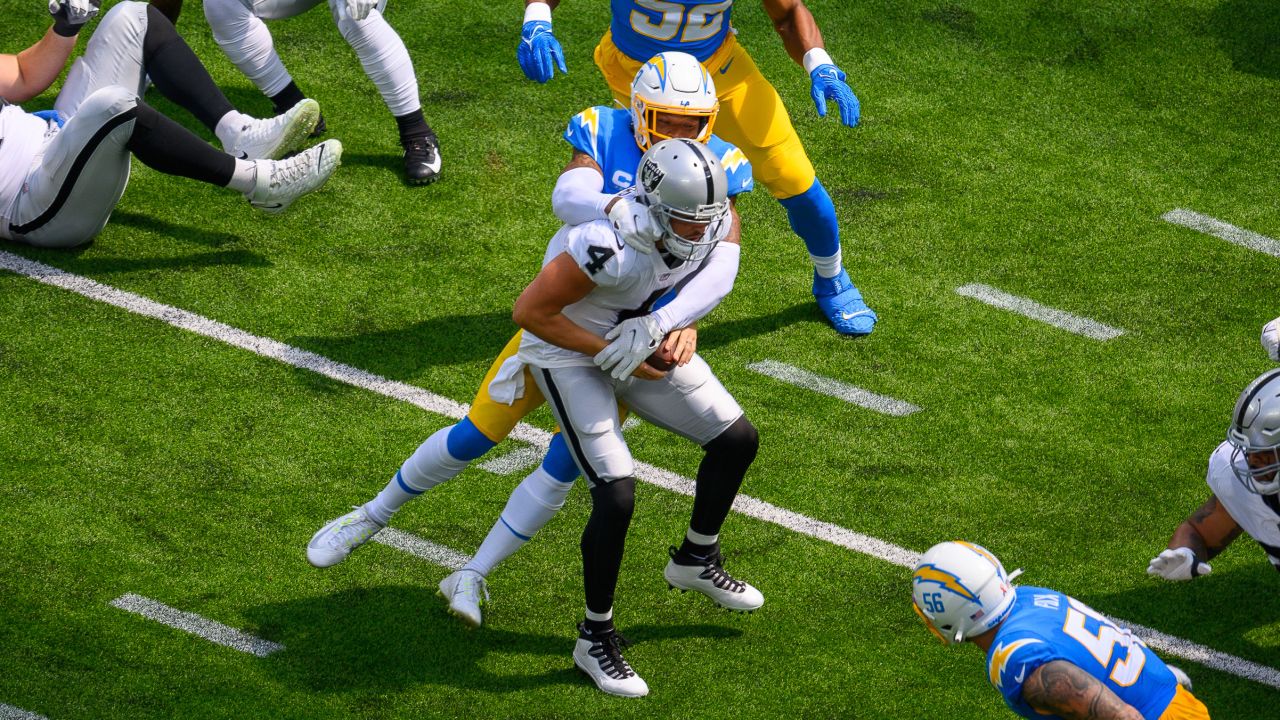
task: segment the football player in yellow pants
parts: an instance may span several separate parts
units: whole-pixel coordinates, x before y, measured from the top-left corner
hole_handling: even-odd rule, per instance
[[[715,79],[720,99],[717,134],[740,148],[752,164],[756,177],[787,210],[792,229],[804,240],[815,268],[813,294],[826,318],[841,334],[862,335],[872,332],[877,316],[865,303],[843,267],[838,225],[834,204],[816,175],[778,94],[737,41],[731,26],[732,0],[711,3],[688,0],[611,0],[612,23],[593,55],[616,99],[625,105],[629,83],[644,60],[670,49],[694,55]],[[823,47],[822,36],[810,12],[801,0],[762,0],[789,53],[811,76],[811,94],[820,115],[825,116],[828,98],[837,104],[842,122],[851,128],[857,124],[860,111],[858,100]],[[551,79],[555,67],[565,71],[563,53],[551,30],[551,10],[560,0],[526,0],[526,15],[517,57],[527,77],[542,83]]]

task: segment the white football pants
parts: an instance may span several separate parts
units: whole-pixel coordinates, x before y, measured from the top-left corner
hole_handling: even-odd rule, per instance
[[[274,48],[273,40],[263,20],[279,19],[296,16],[318,5],[323,0],[204,0],[204,12],[216,41],[234,64],[266,95],[274,96],[288,86],[292,79]],[[393,115],[402,116],[420,108],[416,76],[407,50],[402,40],[383,17],[384,0],[363,21],[357,22],[347,15],[344,0],[329,0],[331,13],[342,35],[355,51],[367,75],[373,82]]]
[[[54,107],[68,122],[59,130],[51,130],[37,165],[30,171],[23,189],[16,200],[7,231],[13,239],[40,247],[73,247],[89,241],[105,227],[126,186],[130,170],[130,153],[127,147],[135,122],[131,114],[144,87],[143,46],[147,30],[147,5],[140,2],[122,2],[109,9],[89,39],[84,54],[73,62]]]
[[[529,367],[563,432],[576,463],[591,487],[634,475],[634,462],[622,434],[616,400],[621,399],[637,416],[703,446],[718,437],[743,415],[743,411],[700,356],[696,355],[687,365],[673,369],[663,380],[651,381],[632,378],[618,382],[595,366],[552,368]]]

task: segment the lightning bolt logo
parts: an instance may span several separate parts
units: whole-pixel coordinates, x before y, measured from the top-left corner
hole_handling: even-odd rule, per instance
[[[939,568],[932,564],[924,564],[917,568],[912,576],[914,584],[929,583],[935,583],[943,589],[975,603],[979,602],[977,595],[962,584],[957,576]]]
[[[740,149],[735,147],[725,153],[721,159],[722,165],[727,172],[732,172],[747,163],[747,159],[744,153]]]
[[[1002,676],[1011,657],[1019,648],[1042,641],[1035,639],[1027,638],[1017,640],[1006,646],[1002,643],[996,646],[992,652],[989,667],[989,680],[993,686],[1002,689]]]
[[[578,115],[578,119],[581,125],[588,129],[593,140],[598,136],[599,118],[599,113],[597,107],[592,107],[585,110]]]

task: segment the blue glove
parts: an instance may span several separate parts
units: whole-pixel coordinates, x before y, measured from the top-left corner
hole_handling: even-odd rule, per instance
[[[560,45],[552,33],[551,23],[543,21],[530,21],[523,24],[520,43],[517,54],[518,61],[525,75],[530,79],[544,84],[551,79],[557,65],[561,73],[567,74],[563,53]]]
[[[836,66],[828,63],[820,65],[811,72],[811,95],[820,116],[825,118],[827,113],[826,99],[834,100],[839,107],[841,121],[845,126],[856,127],[860,117],[860,105],[856,96],[845,81],[847,75]]]

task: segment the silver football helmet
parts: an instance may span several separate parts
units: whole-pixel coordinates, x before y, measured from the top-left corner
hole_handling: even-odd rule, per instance
[[[669,139],[654,145],[643,156],[637,169],[637,193],[642,203],[648,205],[662,235],[660,239],[668,253],[682,260],[698,262],[708,256],[720,238],[730,214],[730,204],[727,194],[728,181],[720,161],[705,145],[689,139]],[[689,229],[682,235],[673,230],[672,221],[680,221],[702,226],[697,238],[689,238]]]
[[[1257,494],[1270,495],[1280,493],[1280,370],[1272,370],[1258,377],[1246,387],[1239,397],[1232,414],[1232,421],[1227,433],[1227,440],[1232,446],[1231,467],[1238,480],[1250,491]]]

